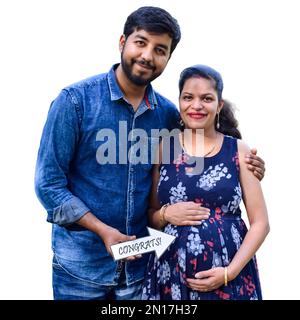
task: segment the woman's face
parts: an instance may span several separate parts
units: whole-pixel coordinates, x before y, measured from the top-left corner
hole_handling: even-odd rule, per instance
[[[216,91],[213,85],[213,81],[211,80],[199,77],[193,77],[186,80],[179,98],[180,111],[181,117],[184,123],[186,128],[193,129],[203,129],[207,130],[213,128],[214,128],[214,123],[217,112],[221,110],[221,105],[219,106],[218,96]]]

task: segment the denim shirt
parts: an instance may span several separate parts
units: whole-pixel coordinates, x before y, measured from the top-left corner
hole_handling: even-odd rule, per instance
[[[94,233],[74,223],[89,211],[106,224],[115,228],[126,235],[134,235],[138,238],[146,235],[148,197],[151,185],[151,162],[136,163],[125,160],[134,155],[132,146],[135,142],[127,138],[132,129],[144,129],[148,134],[141,143],[153,142],[156,138],[150,137],[151,129],[172,129],[178,126],[179,112],[170,101],[160,95],[149,85],[144,98],[136,112],[126,100],[116,80],[115,74],[116,64],[109,72],[92,77],[65,88],[51,104],[41,140],[36,167],[35,186],[37,196],[47,211],[47,221],[53,223],[52,234],[52,247],[59,264],[69,273],[75,277],[100,285],[115,285],[121,268],[124,264],[115,262],[107,251],[101,238]],[[116,163],[101,163],[100,155],[101,147],[108,141],[100,137],[101,128],[116,133],[116,151]],[[125,272],[128,285],[143,278],[147,260],[147,254],[140,259],[125,263]],[[120,120],[123,126],[120,130]],[[151,149],[149,146],[148,157]]]

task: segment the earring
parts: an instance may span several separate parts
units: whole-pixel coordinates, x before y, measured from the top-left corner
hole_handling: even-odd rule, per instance
[[[217,114],[217,121],[216,128],[219,129],[220,128],[219,115],[219,111]]]
[[[184,123],[182,119],[181,118],[179,123],[182,128],[184,128]]]

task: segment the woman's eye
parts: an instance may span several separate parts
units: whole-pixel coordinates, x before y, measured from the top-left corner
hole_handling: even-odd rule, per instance
[[[191,100],[191,96],[185,96],[184,95],[183,100],[187,101]]]
[[[204,100],[205,102],[209,102],[213,101],[212,97],[205,97]]]

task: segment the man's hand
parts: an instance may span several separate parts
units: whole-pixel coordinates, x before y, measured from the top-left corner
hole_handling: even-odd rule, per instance
[[[107,227],[107,229],[105,232],[105,236],[102,237],[104,243],[107,251],[108,251],[109,254],[113,256],[111,248],[111,245],[117,244],[123,242],[134,240],[136,239],[136,236],[130,236],[123,234],[116,229],[111,227]],[[135,260],[141,257],[141,255],[137,255],[135,256],[131,256],[124,259],[128,261]]]
[[[245,161],[248,165],[247,168],[252,171],[255,176],[261,181],[263,179],[265,171],[265,163],[261,158],[256,155],[257,153],[257,149],[253,148],[252,150],[251,148],[251,153],[246,155]]]
[[[98,235],[102,239],[109,254],[113,256],[111,249],[111,245],[126,241],[135,240],[137,236],[129,236],[121,233],[116,229],[106,224],[101,221],[94,215],[90,212],[88,212],[80,218],[77,222],[80,225],[84,227]],[[135,256],[131,256],[123,260],[133,260],[137,259],[141,257],[141,255],[137,255]]]

